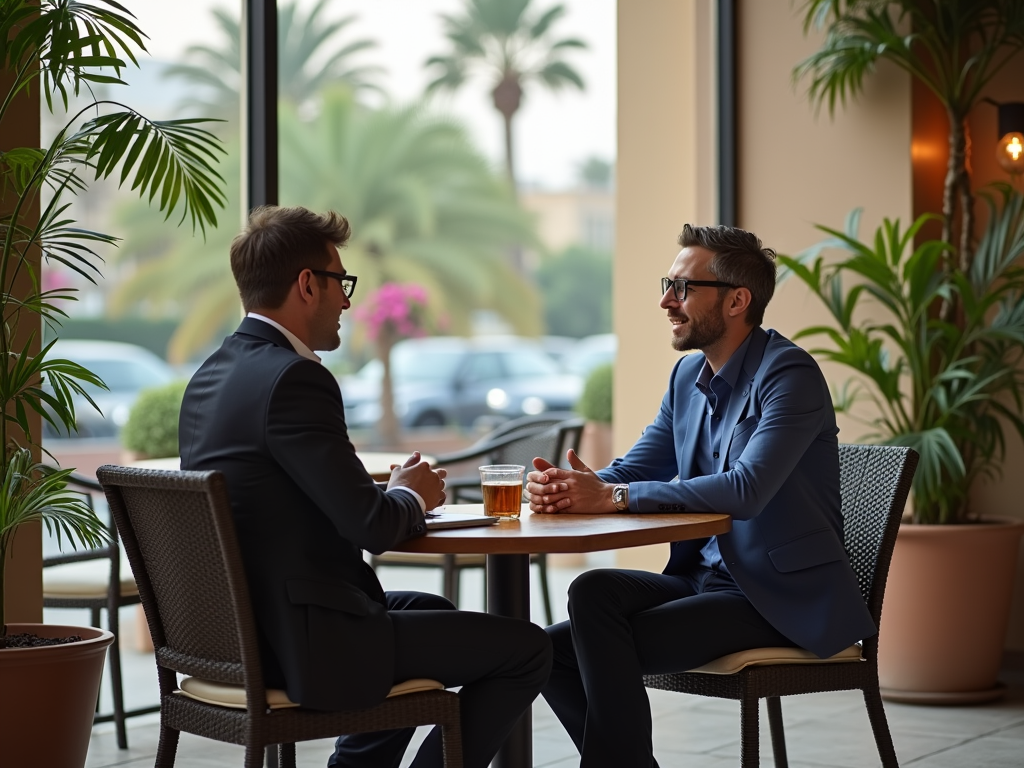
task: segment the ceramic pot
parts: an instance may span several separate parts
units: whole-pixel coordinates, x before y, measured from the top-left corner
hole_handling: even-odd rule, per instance
[[[995,700],[1005,692],[996,679],[1001,663],[1007,629],[1019,542],[1024,530],[1024,521],[994,519],[980,523],[959,525],[902,525],[899,531],[886,588],[879,642],[879,678],[883,697],[893,701],[934,704],[968,704]]]
[[[82,768],[86,759],[106,650],[114,638],[111,632],[101,629],[58,625],[8,624],[8,634],[33,633],[42,637],[81,636],[82,642],[35,648],[0,649],[0,766],[45,766],[49,768]]]
[[[606,467],[614,458],[612,446],[613,440],[612,425],[607,423],[587,421],[582,432],[579,454],[581,459],[590,467],[596,470]]]

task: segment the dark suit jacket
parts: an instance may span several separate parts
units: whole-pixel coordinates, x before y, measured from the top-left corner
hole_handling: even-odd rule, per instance
[[[348,438],[337,380],[321,365],[298,355],[277,328],[248,317],[199,370],[188,384],[181,409],[179,437],[183,470],[220,470],[226,478],[261,643],[263,663],[269,687],[285,687],[291,700],[311,708],[334,710],[372,705],[384,699],[393,682],[393,635],[378,579],[362,557],[361,547],[377,554],[425,530],[424,517],[414,497],[404,492],[386,492],[369,477]]]
[[[834,411],[826,382],[812,357],[776,332],[755,328],[724,418],[723,443],[713,474],[695,477],[695,449],[707,399],[694,385],[705,359],[703,353],[686,356],[677,363],[657,417],[629,452],[598,474],[608,482],[629,483],[630,508],[635,512],[708,511],[727,513],[733,516],[732,532],[719,537],[719,547],[729,571],[752,604],[779,631],[800,646],[825,658],[876,632],[843,546],[837,432]],[[686,573],[701,563],[700,551],[707,539],[674,543],[665,573]]]

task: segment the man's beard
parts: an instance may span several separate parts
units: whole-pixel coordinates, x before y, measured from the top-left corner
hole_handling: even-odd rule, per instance
[[[316,337],[312,339],[315,351],[332,351],[340,347],[340,337],[338,331],[338,316],[333,316],[332,312],[321,307],[315,316]]]
[[[722,297],[712,309],[699,316],[690,316],[688,322],[680,326],[672,326],[676,328],[682,327],[686,332],[680,335],[673,333],[672,340],[672,346],[677,351],[685,351],[697,349],[705,349],[715,344],[722,339],[726,332],[725,320],[722,316],[722,309],[725,297]]]

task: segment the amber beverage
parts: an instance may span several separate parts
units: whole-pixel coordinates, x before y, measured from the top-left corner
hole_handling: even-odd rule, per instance
[[[483,500],[485,515],[489,516],[513,519],[517,519],[520,515],[522,499],[522,486],[520,482],[512,483],[482,483]]]
[[[484,511],[485,515],[516,521],[520,515],[523,489],[522,484],[525,467],[521,465],[490,465],[478,468],[480,473]]]

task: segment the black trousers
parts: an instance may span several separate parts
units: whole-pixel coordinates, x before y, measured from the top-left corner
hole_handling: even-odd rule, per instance
[[[525,709],[535,699],[549,676],[552,656],[550,642],[543,629],[526,621],[458,610],[443,597],[417,592],[390,592],[385,595],[395,635],[395,683],[419,677],[437,680],[447,687],[459,687],[464,768],[486,768]],[[339,737],[328,768],[397,768],[412,737],[414,728]],[[435,727],[420,747],[412,768],[442,768],[442,745],[440,727]]]
[[[685,671],[727,654],[756,647],[794,646],[755,610],[729,575],[703,568],[691,576],[672,576],[641,571],[597,570],[584,573],[569,587],[569,621],[548,627],[555,653],[552,674],[542,693],[581,753],[581,768],[646,768],[657,765],[653,756],[651,710],[641,675]]]

